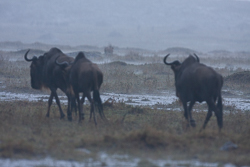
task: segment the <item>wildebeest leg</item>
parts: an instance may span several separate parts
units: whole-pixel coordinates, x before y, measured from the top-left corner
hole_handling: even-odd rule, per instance
[[[84,119],[83,108],[83,104],[80,102],[79,93],[75,93],[76,99],[78,104],[79,116],[79,122],[83,121],[81,120]]]
[[[203,126],[203,127],[200,131],[203,129],[205,129],[206,126],[212,115],[212,111],[216,110],[215,109],[215,105],[213,100],[209,100],[211,101],[207,101],[208,108],[208,112],[204,123]]]
[[[223,126],[223,113],[222,98],[220,94],[218,97],[218,101],[216,106],[217,112],[215,112],[217,118],[217,122],[219,127],[219,131],[221,131],[221,129]]]
[[[80,101],[82,105],[83,105],[85,101],[85,94],[83,93],[81,101]],[[82,106],[82,107],[83,107],[84,106]]]
[[[192,127],[195,127],[196,125],[195,121],[192,117],[192,108],[195,103],[195,101],[191,101],[188,108],[189,121]]]
[[[56,101],[57,104],[59,108],[60,113],[60,117],[62,120],[65,116],[62,110],[60,103],[60,101],[56,92],[52,93],[54,94]]]
[[[95,125],[97,125],[95,114],[94,107],[94,101],[91,97],[91,95],[89,91],[88,93],[87,91],[86,96],[88,99],[91,105],[90,118],[91,120],[91,118],[92,112],[93,114]]]
[[[71,110],[71,114],[74,108],[75,114],[77,117],[77,108],[76,101],[75,97],[71,97],[71,104],[70,102]]]
[[[52,91],[51,93],[48,101],[48,108],[46,116],[47,117],[51,116],[50,115],[50,108],[52,103],[53,97]]]
[[[189,121],[188,116],[187,106],[187,102],[182,102],[184,110],[184,117],[185,117],[187,121]],[[186,126],[189,126],[189,122],[188,125]]]
[[[67,95],[68,99],[68,105],[67,112],[67,116],[69,121],[72,121],[72,97],[69,95]],[[76,107],[76,106],[75,105],[75,107]]]

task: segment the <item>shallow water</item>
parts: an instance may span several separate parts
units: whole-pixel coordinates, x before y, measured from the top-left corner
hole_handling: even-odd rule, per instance
[[[152,159],[143,159],[136,157],[132,157],[128,155],[123,155],[113,154],[111,155],[104,152],[100,152],[97,156],[97,160],[91,159],[93,158],[88,158],[81,161],[61,160],[56,160],[50,157],[48,157],[41,159],[29,159],[31,160],[23,159],[0,159],[0,166],[3,167],[24,167],[22,166],[29,167],[39,166],[54,167],[98,167],[102,166],[113,167],[137,167],[139,164],[140,166],[144,164],[150,166],[154,166],[163,167],[167,166],[174,167],[184,167],[182,166],[191,167],[219,167],[219,166],[223,167],[223,166],[218,163],[211,163],[201,162],[197,160],[184,160],[178,161],[167,159],[169,158],[163,159],[154,160]],[[234,167],[236,166],[232,164],[225,164],[224,167]]]

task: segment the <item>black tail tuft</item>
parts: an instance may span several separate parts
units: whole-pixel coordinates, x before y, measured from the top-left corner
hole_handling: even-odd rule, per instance
[[[98,104],[102,103],[100,96],[100,94],[98,90],[94,90],[93,92],[93,96],[94,102],[98,103]]]
[[[106,120],[106,118],[103,112],[103,108],[102,101],[100,97],[100,94],[98,90],[94,90],[93,93],[93,98],[95,103],[97,103],[98,107],[99,113],[102,119]]]

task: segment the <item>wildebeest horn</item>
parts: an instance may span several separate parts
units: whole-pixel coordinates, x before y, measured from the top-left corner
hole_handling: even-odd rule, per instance
[[[169,54],[165,56],[163,60],[163,62],[167,65],[181,64],[180,63],[180,62],[176,60],[170,63],[169,64],[166,60],[170,54]]]
[[[30,49],[25,53],[24,58],[25,60],[29,62],[34,60],[35,58],[36,60],[36,56],[32,56],[34,57],[30,59],[29,60],[27,56],[30,50]]]
[[[62,67],[66,67],[69,66],[70,63],[66,61],[60,62],[59,63],[57,59],[61,56],[58,56],[55,61],[56,64]]]
[[[194,53],[195,58],[196,56],[197,62],[200,62],[199,57]]]

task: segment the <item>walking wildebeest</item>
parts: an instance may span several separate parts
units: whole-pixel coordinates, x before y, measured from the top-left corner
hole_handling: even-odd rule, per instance
[[[66,93],[67,87],[65,74],[63,70],[55,63],[56,58],[60,61],[73,62],[74,58],[68,56],[63,53],[60,49],[56,48],[51,48],[49,51],[38,57],[34,56],[33,58],[29,59],[27,56],[30,50],[29,50],[25,53],[24,58],[26,61],[31,62],[30,68],[31,84],[31,88],[40,90],[43,88],[49,88],[51,92],[48,102],[48,108],[46,116],[49,117],[50,113],[50,108],[54,97],[55,97],[57,105],[58,105],[60,113],[60,118],[64,118],[65,116],[61,108],[60,101],[56,92],[57,88],[61,89],[64,93]],[[68,98],[69,100],[69,96],[66,94]]]
[[[198,57],[195,53],[193,57],[192,54],[181,63],[177,60],[170,63],[166,61],[170,54],[169,54],[164,57],[164,63],[167,65],[171,65],[171,69],[173,70],[175,77],[176,96],[179,98],[183,105],[184,111],[184,115],[187,121],[190,122],[191,126],[195,127],[195,121],[193,120],[191,110],[196,101],[201,102],[206,101],[208,108],[208,112],[205,121],[203,125],[203,129],[205,129],[207,123],[212,115],[213,110],[217,118],[217,121],[220,131],[223,125],[223,109],[222,102],[221,91],[223,84],[223,77],[210,67],[200,63]],[[190,102],[189,106],[186,105]],[[216,103],[217,100],[217,105]]]
[[[106,120],[106,118],[103,112],[103,108],[102,103],[99,92],[99,90],[103,81],[103,74],[96,64],[92,63],[91,61],[86,58],[83,52],[79,52],[79,53],[76,57],[73,63],[71,64],[67,62],[59,62],[59,60],[55,61],[59,65],[66,71],[68,75],[67,76],[69,81],[68,90],[69,94],[71,94],[71,100],[74,101],[76,97],[76,99],[78,104],[79,112],[79,123],[83,118],[84,120],[83,108],[83,104],[85,100],[85,97],[87,97],[91,105],[90,119],[90,121],[93,113],[94,115],[94,121],[96,126],[96,121],[94,109],[94,103],[98,103],[98,108],[101,118]],[[72,119],[71,117],[71,113],[70,106],[68,106],[68,118]],[[83,93],[82,98],[80,101],[79,93]],[[91,93],[93,90],[93,100],[91,97]]]

